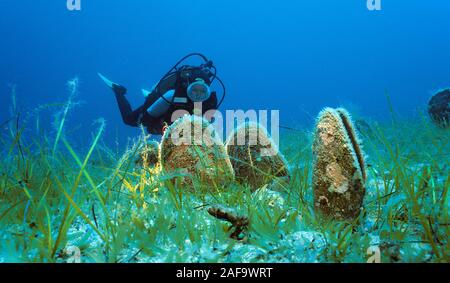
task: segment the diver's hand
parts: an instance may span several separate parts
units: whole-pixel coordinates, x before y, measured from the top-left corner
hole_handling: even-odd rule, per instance
[[[125,95],[127,93],[127,89],[126,88],[122,86],[117,84],[113,84],[112,87],[113,90],[115,94],[120,95]]]

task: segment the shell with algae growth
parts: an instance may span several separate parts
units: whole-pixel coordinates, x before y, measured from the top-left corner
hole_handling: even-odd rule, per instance
[[[226,144],[228,154],[235,173],[236,179],[240,184],[248,184],[253,191],[264,186],[274,181],[284,181],[289,178],[289,175],[287,163],[279,151],[275,143],[270,137],[266,129],[257,123],[247,122],[236,128],[230,135]]]
[[[430,100],[428,104],[428,112],[432,121],[439,127],[444,128],[450,128],[450,88],[440,90],[435,94],[433,96]]]
[[[185,115],[174,122],[165,132],[162,138],[160,146],[160,163],[162,172],[166,174],[171,174],[182,179],[181,186],[192,189],[196,183],[202,188],[210,189],[223,187],[233,181],[234,175],[231,164],[222,141],[213,128],[205,119],[194,115]]]
[[[364,155],[361,149],[360,142],[354,129],[349,113],[343,108],[334,109],[330,108],[326,108],[320,112],[317,122],[313,146],[314,159],[313,182],[315,208],[324,214],[332,217],[336,219],[355,219],[360,213],[365,193],[365,183],[366,177],[364,159]]]

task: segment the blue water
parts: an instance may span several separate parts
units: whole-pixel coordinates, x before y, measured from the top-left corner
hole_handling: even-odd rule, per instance
[[[221,1],[201,0],[191,1],[121,0],[81,0],[82,11],[67,11],[65,0],[0,0],[0,122],[8,118],[11,101],[8,85],[17,83],[17,104],[25,114],[40,104],[65,101],[68,96],[66,81],[76,75],[81,79],[80,92],[76,100],[84,102],[70,113],[68,127],[75,128],[80,124],[76,137],[89,137],[95,126],[91,126],[95,119],[103,117],[107,120],[106,137],[112,139],[118,136],[123,141],[138,134],[139,130],[125,126],[122,122],[112,92],[105,87],[95,73],[100,71],[129,88],[128,98],[136,108],[144,100],[139,88],[149,88],[181,57],[190,52],[202,52],[213,60],[229,92],[221,109],[280,109],[281,124],[292,126],[312,126],[314,118],[322,107],[343,105],[374,119],[384,120],[389,112],[385,92],[389,92],[393,106],[403,117],[413,116],[418,109],[424,109],[433,91],[450,85],[450,0],[382,0],[382,11],[368,11],[365,0],[335,0],[245,1],[231,0]]]

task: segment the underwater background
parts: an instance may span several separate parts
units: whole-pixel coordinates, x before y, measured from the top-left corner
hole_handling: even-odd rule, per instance
[[[395,110],[407,117],[415,114],[418,109],[424,109],[433,92],[449,85],[450,43],[450,3],[445,0],[422,1],[388,0],[382,1],[382,11],[368,11],[365,0],[335,1],[326,0],[280,1],[146,1],[142,0],[124,1],[82,1],[82,11],[67,11],[65,1],[1,0],[0,5],[1,62],[0,67],[0,121],[8,119],[11,100],[9,84],[17,84],[17,104],[23,109],[30,111],[40,104],[62,102],[68,98],[65,82],[75,76],[79,77],[81,84],[76,100],[82,103],[68,118],[69,126],[88,125],[97,118],[104,117],[108,124],[106,137],[118,137],[122,143],[140,131],[123,125],[113,94],[103,84],[95,73],[100,72],[128,88],[128,98],[135,108],[144,101],[140,89],[152,87],[178,59],[190,52],[201,52],[214,61],[227,88],[227,96],[221,109],[280,109],[281,125],[293,127],[300,125],[312,127],[315,116],[323,107],[344,105],[369,117],[382,121],[388,116],[387,91]],[[84,126],[76,132],[78,138],[89,137],[90,131]]]
[[[450,2],[446,0],[381,0],[382,10],[369,11],[366,0],[238,1],[151,1],[81,0],[81,11],[68,11],[66,1],[0,0],[0,262],[108,262],[112,263],[173,262],[450,262],[450,230],[448,193],[450,186],[450,133],[448,125],[435,125],[427,113],[428,102],[435,93],[450,86]],[[177,126],[205,123],[193,117],[180,119],[166,131],[164,137],[149,137],[123,123],[113,94],[98,77],[99,72],[128,88],[127,97],[135,109],[145,101],[140,88],[149,89],[182,57],[191,52],[201,52],[214,62],[228,93],[220,110],[280,110],[280,151],[272,156],[262,156],[260,146],[223,144],[177,147],[170,138]],[[259,126],[246,124],[235,132],[260,131]],[[273,148],[277,148],[265,131],[262,138]]]

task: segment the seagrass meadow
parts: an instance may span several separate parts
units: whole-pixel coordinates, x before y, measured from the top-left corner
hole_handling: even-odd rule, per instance
[[[418,112],[414,118],[401,118],[393,109],[389,120],[379,122],[363,117],[353,117],[365,155],[365,194],[361,211],[355,218],[342,220],[328,217],[315,209],[313,186],[313,127],[299,131],[281,132],[280,149],[289,167],[290,177],[288,181],[265,184],[257,189],[244,182],[230,181],[226,183],[210,181],[207,189],[192,176],[193,189],[186,190],[181,180],[187,176],[166,172],[155,162],[147,162],[148,155],[141,154],[144,147],[149,153],[147,136],[143,134],[124,150],[118,151],[108,146],[104,141],[106,123],[99,119],[92,127],[92,139],[82,146],[75,147],[65,120],[74,102],[72,98],[77,89],[77,80],[69,82],[70,99],[65,103],[51,106],[59,111],[52,133],[41,130],[37,118],[27,123],[14,106],[12,119],[3,123],[0,139],[0,262],[32,262],[59,263],[80,261],[94,263],[213,262],[248,262],[252,263],[281,262],[367,262],[380,251],[380,262],[450,262],[448,193],[450,181],[450,131],[433,125],[425,114]]]

